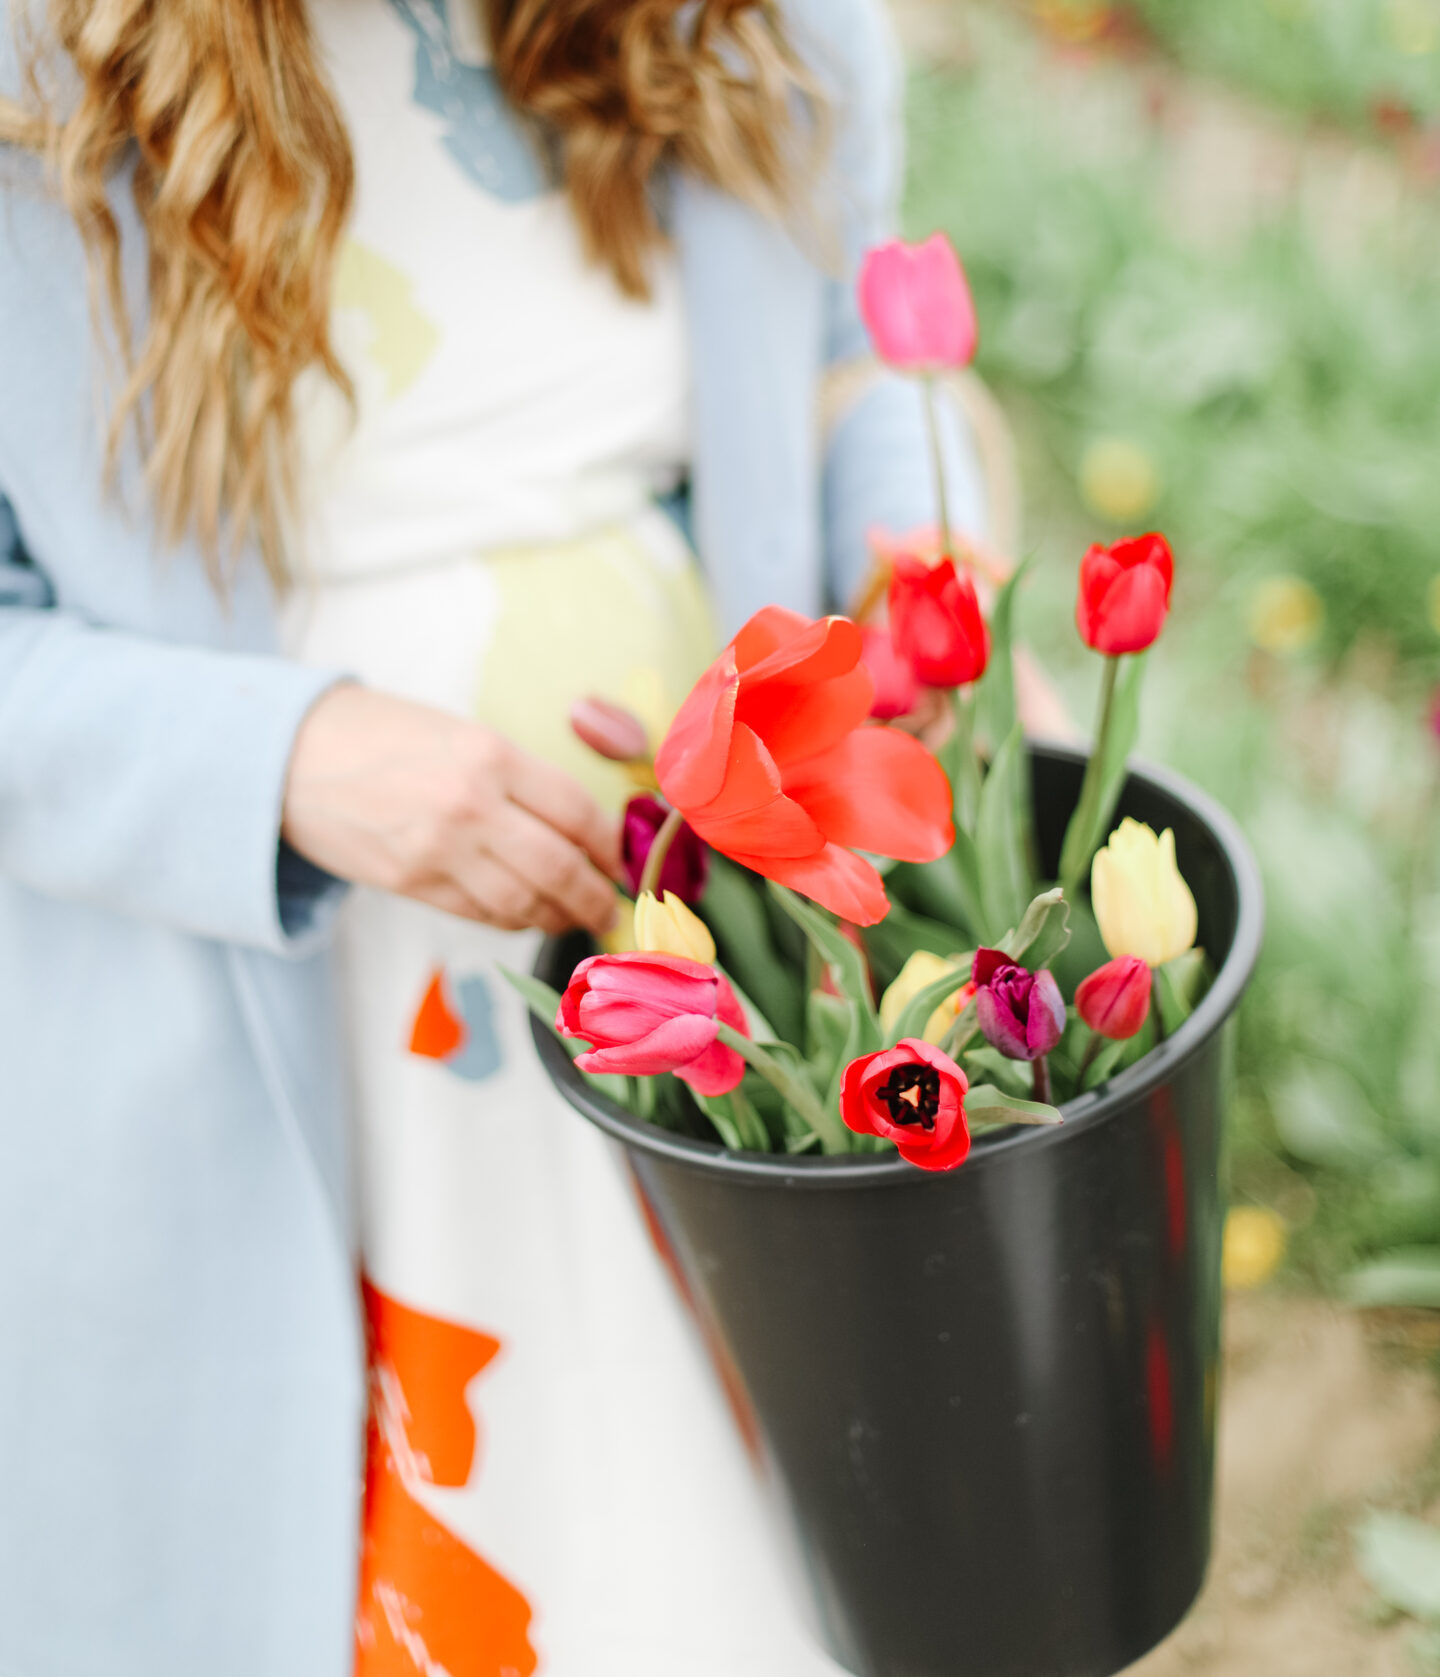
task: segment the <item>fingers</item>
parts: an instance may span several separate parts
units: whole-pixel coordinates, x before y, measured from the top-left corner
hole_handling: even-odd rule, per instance
[[[499,858],[488,855],[475,855],[457,863],[453,877],[470,904],[466,915],[502,930],[513,931],[537,928],[550,936],[571,929],[575,919],[555,903],[544,896]]]
[[[511,801],[574,844],[603,872],[618,883],[621,879],[618,820],[605,814],[588,794],[566,774],[522,752],[516,751],[509,762],[506,784]]]
[[[565,926],[579,925],[599,934],[609,929],[615,917],[615,890],[612,882],[596,868],[578,845],[513,802],[497,811],[486,835],[486,850],[492,858],[505,866],[532,891],[537,900],[562,916]]]

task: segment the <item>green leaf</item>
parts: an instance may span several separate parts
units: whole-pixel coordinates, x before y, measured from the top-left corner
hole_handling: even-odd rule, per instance
[[[1015,1098],[992,1084],[972,1085],[965,1098],[967,1122],[972,1130],[1013,1124],[1058,1125],[1063,1121],[1058,1109],[1047,1104]]]
[[[1344,1294],[1350,1303],[1366,1308],[1393,1307],[1440,1309],[1440,1247],[1399,1248],[1352,1272],[1343,1283]]]
[[[856,1005],[847,999],[816,990],[807,998],[807,1023],[805,1055],[822,1087],[828,1083],[836,1060],[841,1053],[849,1035]]]
[[[1208,987],[1209,979],[1208,961],[1203,949],[1193,948],[1155,972],[1155,982],[1163,1024],[1167,1035],[1177,1030],[1191,1014]]]
[[[879,1042],[879,1028],[870,987],[868,968],[863,953],[847,940],[837,926],[824,912],[785,887],[770,880],[767,884],[772,898],[803,931],[823,962],[829,967],[836,986],[844,996],[856,1003],[872,1028],[875,1047]]]
[[[735,1118],[731,1096],[705,1096],[692,1091],[697,1104],[717,1131],[724,1146],[731,1151],[744,1151],[746,1146]]]
[[[532,974],[517,973],[501,964],[499,968],[502,975],[526,1002],[532,1014],[544,1024],[562,1045],[573,1061],[590,1047],[589,1043],[562,1035],[555,1025],[561,999],[559,993]],[[591,1073],[577,1067],[587,1082],[634,1115],[645,1116],[640,1110],[641,1095],[637,1084],[646,1081],[615,1074]]]
[[[1020,816],[1028,769],[1022,729],[1018,721],[993,761],[982,788],[975,841],[983,920],[980,934],[988,938],[998,937],[1004,928],[1018,925],[1032,894],[1028,872],[1026,839]]]
[[[1418,1520],[1390,1512],[1372,1511],[1356,1530],[1356,1560],[1359,1569],[1383,1601],[1421,1620],[1440,1621],[1440,1530]]]
[[[862,930],[867,952],[882,990],[893,980],[910,956],[920,950],[946,957],[955,954],[965,941],[954,927],[915,913],[894,901],[884,920]]]
[[[1297,1062],[1272,1093],[1271,1103],[1280,1139],[1291,1153],[1309,1162],[1341,1170],[1366,1170],[1385,1156],[1389,1149],[1382,1123],[1354,1077],[1334,1064]]]
[[[958,830],[969,833],[974,831],[981,788],[981,773],[975,738],[976,699],[966,697],[958,687],[951,692],[952,729],[936,755],[951,785],[954,820]]]
[[[950,972],[933,981],[914,995],[902,1010],[891,1031],[886,1034],[885,1047],[892,1047],[901,1040],[921,1038],[932,1013],[943,1002],[953,995],[968,982],[973,964],[973,953],[959,959]]]
[[[991,647],[989,661],[977,694],[978,730],[994,749],[1008,739],[1017,722],[1013,659],[1014,625],[1017,591],[1032,562],[1032,557],[1027,557],[1015,569],[998,594],[990,618]]]
[[[1081,793],[1065,833],[1059,867],[1060,882],[1072,899],[1080,882],[1086,877],[1094,854],[1106,838],[1126,778],[1128,760],[1138,738],[1141,694],[1147,654],[1143,653],[1107,662],[1106,679],[1113,684],[1101,723],[1101,736],[1087,765]]]
[[[798,1040],[803,1026],[802,988],[793,963],[783,958],[775,946],[758,878],[721,856],[712,852],[709,880],[701,907],[718,945],[723,967],[754,1002],[758,1010],[784,1039]]]
[[[1012,1097],[1023,1100],[1030,1092],[1032,1081],[1028,1065],[1008,1058],[992,1047],[986,1045],[968,1050],[965,1056],[966,1071],[983,1072],[1000,1091]]]
[[[957,859],[958,835],[957,848],[934,861],[922,864],[899,863],[888,882],[891,898],[935,921],[957,928],[962,941],[974,941],[979,935],[979,925],[971,915],[978,912],[978,864],[973,868],[973,886],[961,880]],[[973,840],[968,848],[973,862]]]
[[[997,946],[1012,959],[1034,970],[1048,966],[1070,943],[1070,907],[1058,886],[1033,898],[1017,927],[1006,933]]]
[[[1087,1090],[1097,1087],[1108,1079],[1118,1066],[1128,1046],[1127,1040],[1108,1042],[1098,1053],[1085,1072],[1082,1082],[1082,1088]]]

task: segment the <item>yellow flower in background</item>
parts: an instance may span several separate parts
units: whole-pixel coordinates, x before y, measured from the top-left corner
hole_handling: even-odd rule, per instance
[[[1104,944],[1112,957],[1137,956],[1153,968],[1164,965],[1193,947],[1197,932],[1197,913],[1194,898],[1177,868],[1173,830],[1167,828],[1159,838],[1149,826],[1126,817],[1095,857],[1091,870],[1092,905]]]
[[[1247,611],[1249,633],[1254,643],[1264,651],[1279,654],[1297,653],[1313,645],[1320,636],[1325,621],[1325,606],[1315,589],[1301,577],[1286,574],[1268,578],[1257,584],[1250,596]]]
[[[1431,625],[1435,632],[1440,636],[1440,573],[1431,580],[1427,593],[1428,611]]]
[[[1267,1208],[1242,1206],[1232,1209],[1226,1218],[1222,1251],[1222,1278],[1226,1288],[1246,1289],[1259,1286],[1276,1271],[1285,1252],[1287,1236],[1284,1224],[1277,1214]]]
[[[634,918],[635,947],[641,951],[681,956],[710,966],[716,960],[716,947],[709,929],[674,892],[666,891],[662,903],[650,892],[643,892],[635,903]]]
[[[1159,475],[1152,456],[1140,445],[1124,438],[1110,437],[1096,440],[1085,450],[1080,469],[1080,490],[1086,505],[1099,516],[1116,525],[1132,525],[1142,520],[1153,507],[1159,495]]]
[[[881,1028],[888,1034],[894,1031],[906,1007],[921,991],[947,974],[954,974],[956,990],[933,1010],[922,1033],[924,1040],[938,1045],[959,1011],[961,993],[967,980],[964,969],[951,961],[925,950],[919,950],[911,955],[881,999],[879,1013]]]

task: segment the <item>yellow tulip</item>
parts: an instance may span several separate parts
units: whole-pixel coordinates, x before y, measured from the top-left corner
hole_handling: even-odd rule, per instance
[[[1245,1289],[1259,1286],[1273,1274],[1283,1257],[1286,1245],[1285,1225],[1275,1212],[1263,1207],[1241,1206],[1230,1211],[1225,1221],[1222,1251],[1222,1275],[1225,1286],[1236,1289]]]
[[[966,972],[954,962],[920,949],[911,955],[881,999],[879,1013],[881,1027],[887,1034],[892,1033],[909,1002],[924,989],[948,973],[955,977],[956,990],[933,1010],[922,1033],[924,1040],[938,1045],[959,1011],[959,995],[966,981]]]
[[[1150,827],[1127,817],[1094,858],[1091,881],[1093,907],[1104,944],[1112,957],[1137,956],[1153,968],[1169,962],[1193,947],[1197,931],[1197,912],[1193,896],[1177,869],[1173,830],[1167,829],[1158,837]]]
[[[645,952],[675,955],[708,965],[713,964],[716,957],[716,948],[710,931],[679,897],[667,890],[661,902],[650,892],[642,893],[635,904],[634,929],[636,948]]]

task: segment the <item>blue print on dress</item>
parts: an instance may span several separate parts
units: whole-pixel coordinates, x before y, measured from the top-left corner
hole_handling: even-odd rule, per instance
[[[507,105],[492,69],[467,63],[455,55],[444,0],[389,0],[399,16],[416,36],[414,103],[442,117],[448,125],[442,144],[474,184],[505,202],[521,202],[545,194],[553,185],[546,157],[536,137]]]
[[[485,979],[477,974],[452,979],[457,1011],[464,1024],[466,1033],[464,1043],[444,1062],[450,1073],[469,1081],[482,1081],[499,1071],[502,1058],[494,1018],[493,998]]]

